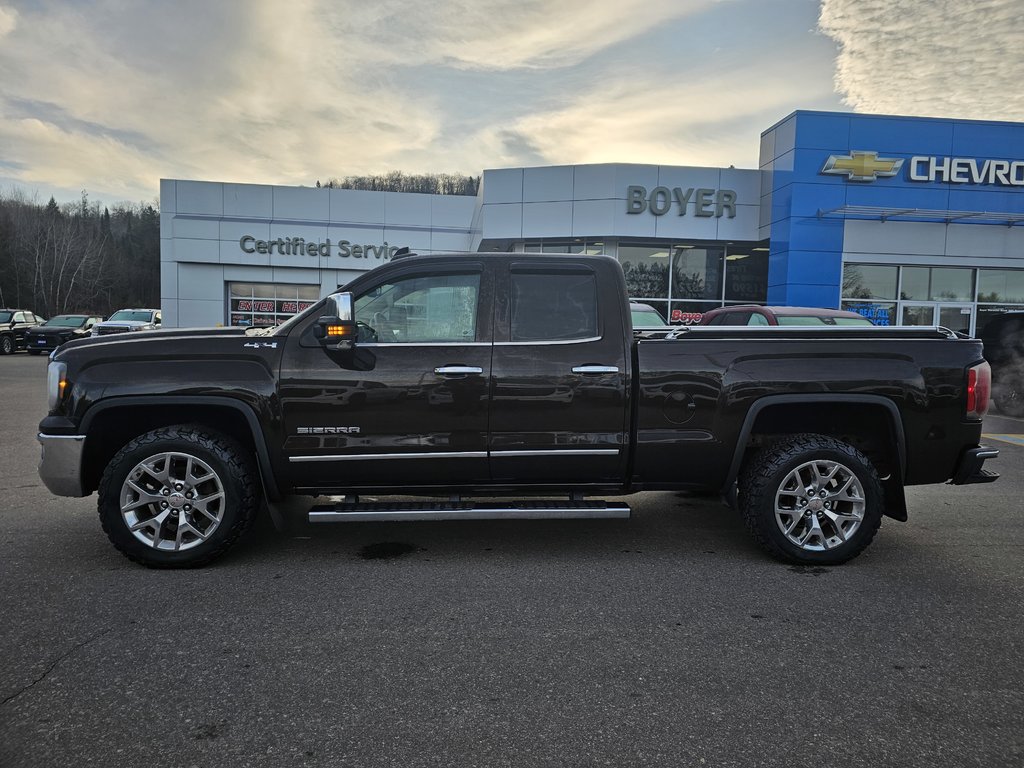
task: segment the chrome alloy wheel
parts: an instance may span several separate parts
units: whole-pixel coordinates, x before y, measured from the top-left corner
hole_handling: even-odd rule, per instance
[[[120,497],[120,510],[125,523],[135,538],[152,548],[165,551],[188,550],[205,542],[222,521],[225,508],[225,496],[222,481],[213,469],[201,459],[186,453],[171,452],[153,455],[138,463],[128,474],[122,486]]]
[[[825,551],[841,545],[855,533],[863,520],[866,504],[863,487],[859,479],[847,466],[831,460],[817,460],[801,464],[788,474],[775,495],[775,518],[780,529],[789,541],[805,551]]]

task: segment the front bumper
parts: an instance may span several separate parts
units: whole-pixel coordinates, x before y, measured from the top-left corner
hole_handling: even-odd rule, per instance
[[[950,483],[958,485],[993,482],[999,478],[999,474],[982,468],[986,460],[998,457],[999,451],[995,449],[980,446],[965,451],[961,457]]]
[[[52,351],[70,339],[56,339],[52,337],[36,337],[26,337],[26,349],[37,349],[43,351]]]
[[[88,495],[83,489],[82,480],[82,458],[85,439],[84,435],[48,435],[40,433],[37,438],[43,448],[38,471],[40,477],[45,485],[53,494],[61,496],[80,497]]]

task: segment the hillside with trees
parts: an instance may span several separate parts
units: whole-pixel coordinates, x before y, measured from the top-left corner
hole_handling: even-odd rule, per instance
[[[26,308],[48,318],[65,312],[86,312],[107,315],[122,307],[159,307],[160,286],[160,214],[153,204],[118,203],[109,207],[90,202],[84,191],[79,202],[59,204],[52,198],[45,204],[16,191],[0,192],[0,307]],[[384,174],[333,178],[324,184],[317,180],[316,187],[454,195],[476,195],[481,177],[446,173],[412,174],[396,171]]]
[[[89,202],[85,192],[78,203],[58,204],[52,197],[46,205],[17,192],[0,193],[0,306],[26,308],[46,317],[68,312],[92,312],[107,315],[121,307],[159,307],[160,279],[159,253],[160,243],[160,213],[153,205],[122,203],[108,207]]]
[[[481,177],[447,173],[423,174],[410,174],[400,171],[393,171],[385,174],[358,176],[347,176],[341,179],[332,178],[322,185],[318,179],[316,187],[378,191],[475,196],[479,188]]]

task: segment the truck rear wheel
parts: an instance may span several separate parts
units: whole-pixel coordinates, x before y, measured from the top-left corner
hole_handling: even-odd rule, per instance
[[[257,508],[255,472],[252,460],[237,442],[222,434],[194,425],[179,425],[155,430],[133,439],[116,454],[107,466],[99,486],[98,510],[103,528],[116,548],[133,561],[154,568],[184,568],[205,565],[221,555],[251,527]]]
[[[759,544],[773,556],[790,563],[830,565],[846,562],[859,554],[870,544],[880,525],[884,507],[884,494],[877,472],[868,458],[854,447],[832,437],[812,433],[788,437],[758,452],[748,461],[740,478],[740,508],[747,526]]]

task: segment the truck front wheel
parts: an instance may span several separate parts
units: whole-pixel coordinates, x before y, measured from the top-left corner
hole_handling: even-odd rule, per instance
[[[758,452],[748,461],[740,478],[739,503],[746,524],[759,544],[773,556],[791,563],[832,565],[851,560],[868,546],[879,528],[884,507],[883,489],[875,469],[867,457],[851,445],[825,435],[803,434],[788,437]]]
[[[98,511],[103,528],[116,548],[133,561],[155,568],[181,568],[205,565],[225,552],[252,524],[257,508],[255,473],[252,460],[237,442],[222,434],[195,425],[180,425],[153,430],[132,440],[115,455],[106,468],[99,486]]]

